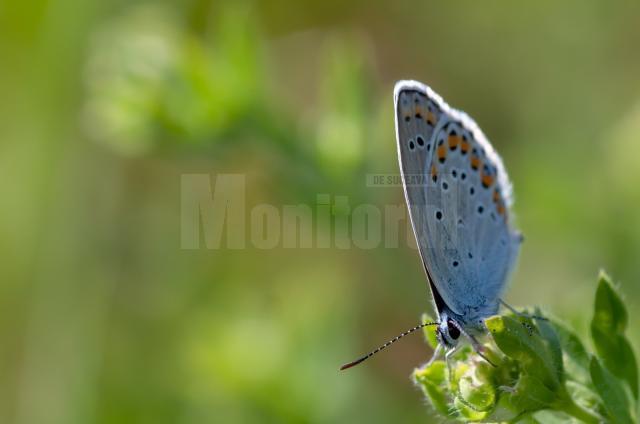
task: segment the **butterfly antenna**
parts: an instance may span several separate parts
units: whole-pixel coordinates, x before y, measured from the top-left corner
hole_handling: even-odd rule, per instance
[[[369,358],[397,341],[403,337],[427,326],[438,325],[440,324],[437,322],[430,322],[421,324],[402,333],[369,353],[356,360],[341,366],[339,370],[345,370],[349,368],[353,367],[363,362]]]

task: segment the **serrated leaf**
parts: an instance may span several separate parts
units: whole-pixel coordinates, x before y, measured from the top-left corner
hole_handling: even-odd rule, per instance
[[[597,358],[593,357],[590,363],[590,374],[595,387],[602,400],[609,417],[613,423],[626,424],[631,424],[635,422],[631,408],[629,396],[625,390],[624,384],[606,369]]]
[[[636,400],[638,397],[638,372],[636,359],[630,344],[624,334],[628,320],[626,308],[619,294],[606,274],[601,273],[596,294],[594,314],[591,324],[591,334],[597,354],[602,360],[605,367],[616,376],[627,382]]]

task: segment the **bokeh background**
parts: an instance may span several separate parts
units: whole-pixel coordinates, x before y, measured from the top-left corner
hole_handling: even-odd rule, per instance
[[[397,174],[391,90],[396,79],[413,78],[429,83],[453,105],[473,115],[503,157],[515,187],[517,222],[527,238],[506,300],[516,305],[541,305],[586,333],[598,269],[605,267],[621,285],[631,312],[631,337],[638,347],[640,220],[640,2],[514,2],[497,1],[422,2],[412,1],[133,1],[4,1],[0,7],[0,234],[0,422],[11,423],[391,422],[438,422],[408,378],[412,370],[432,354],[418,336],[410,337],[359,368],[338,374],[337,367],[416,323],[431,304],[417,253],[403,242],[396,248],[253,249],[180,249],[180,177],[188,173],[240,173],[247,176],[246,205],[316,204],[316,194],[347,195],[352,206],[403,204],[402,189],[366,187],[365,175],[371,173]]]

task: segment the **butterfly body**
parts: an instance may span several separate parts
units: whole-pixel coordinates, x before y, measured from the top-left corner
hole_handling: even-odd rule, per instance
[[[502,161],[475,122],[464,113],[448,106],[440,96],[424,84],[414,81],[399,81],[394,90],[397,147],[405,195],[414,232],[440,321],[437,332],[442,345],[454,347],[460,332],[471,336],[483,331],[483,320],[498,312],[501,295],[518,254],[521,236],[512,226],[511,207],[511,186]]]

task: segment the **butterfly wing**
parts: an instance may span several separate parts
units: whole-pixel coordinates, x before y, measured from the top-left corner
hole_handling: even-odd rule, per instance
[[[396,131],[400,165],[409,212],[422,260],[431,283],[437,289],[437,293],[451,310],[466,321],[496,313],[500,296],[519,251],[520,236],[512,227],[510,216],[511,194],[509,180],[501,160],[473,120],[464,113],[452,109],[429,87],[415,81],[399,81],[395,87]]]
[[[430,284],[434,284],[429,265],[426,260],[429,247],[427,232],[427,189],[430,185],[429,174],[426,167],[433,155],[432,139],[435,128],[443,112],[441,107],[442,101],[438,95],[422,84],[408,81],[401,81],[396,84],[394,92],[396,135],[399,161],[405,196],[414,233],[422,261]],[[442,300],[435,289],[431,286],[437,311],[441,310],[440,304]]]

